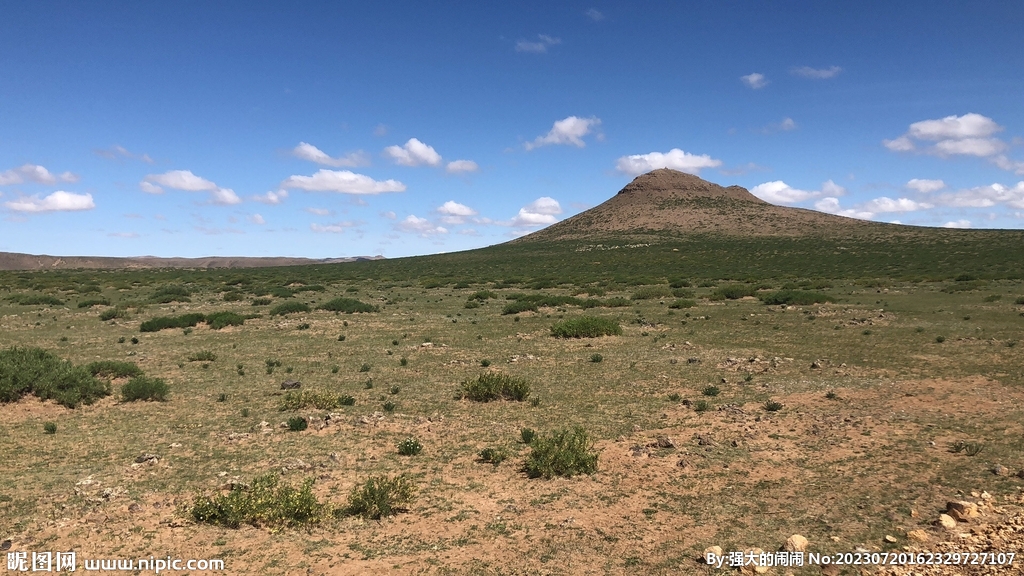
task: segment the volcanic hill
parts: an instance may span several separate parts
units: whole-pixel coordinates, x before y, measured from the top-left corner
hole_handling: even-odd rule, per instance
[[[842,236],[894,230],[902,227],[832,215],[805,209],[778,206],[762,201],[740,186],[723,187],[693,175],[669,169],[658,169],[639,176],[610,199],[595,207],[516,241],[520,242],[591,239],[610,236],[615,237],[673,236],[693,234],[711,234],[733,236]]]

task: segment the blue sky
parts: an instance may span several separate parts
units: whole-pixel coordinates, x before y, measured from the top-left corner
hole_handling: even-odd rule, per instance
[[[980,228],[1023,228],[1024,216],[1024,53],[1016,41],[1024,23],[1024,5],[1016,2],[653,2],[619,3],[519,2],[270,3],[266,2],[37,2],[7,2],[0,6],[0,250],[68,255],[399,256],[453,251],[504,242],[603,202],[639,173],[667,165],[724,185],[740,184],[770,202],[889,222]]]

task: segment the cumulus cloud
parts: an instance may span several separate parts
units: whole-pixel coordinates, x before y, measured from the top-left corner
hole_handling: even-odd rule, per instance
[[[1010,159],[1004,155],[999,155],[992,159],[992,162],[998,167],[1004,170],[1011,171],[1018,175],[1024,175],[1024,161],[1016,161]]]
[[[153,194],[162,194],[164,189],[150,182],[146,181],[140,181],[139,186],[140,190],[146,193]]]
[[[718,167],[722,164],[722,160],[714,159],[707,154],[697,155],[675,148],[666,153],[652,152],[647,154],[624,156],[618,159],[616,165],[617,170],[631,176],[636,176],[660,168],[668,168],[698,175],[702,169]]]
[[[332,215],[333,211],[323,208],[318,208],[310,207],[305,209],[306,212],[317,215],[321,216],[325,216]]]
[[[943,227],[948,228],[970,228],[971,222],[965,219],[960,219],[962,220],[950,221],[944,224]]]
[[[828,79],[837,76],[842,70],[842,68],[838,66],[831,66],[827,68],[819,69],[807,66],[803,66],[799,67],[795,67],[790,71],[794,75],[801,76],[806,78],[819,79]]]
[[[196,175],[188,170],[174,170],[161,174],[151,174],[146,176],[143,181],[159,186],[185,191],[212,191],[217,189],[217,185],[211,181]]]
[[[602,21],[605,17],[603,13],[594,8],[589,8],[585,13],[591,20],[596,21]]]
[[[531,41],[520,39],[516,44],[515,49],[517,52],[536,53],[543,53],[547,52],[548,48],[561,43],[561,39],[546,35],[540,34],[537,41]]]
[[[233,190],[224,188],[217,188],[211,192],[211,201],[213,204],[224,205],[234,205],[243,202]]]
[[[397,217],[396,213],[393,211],[383,211],[378,214],[383,218],[391,220],[395,220]]]
[[[323,225],[315,223],[310,224],[310,229],[315,232],[324,233],[343,233],[346,229],[355,227],[361,224],[357,221],[342,221],[339,222]]]
[[[477,211],[468,206],[449,200],[435,210],[441,215],[441,220],[446,224],[461,224],[465,222],[467,218],[478,215]]]
[[[354,152],[344,156],[336,157],[332,157],[325,153],[315,146],[301,141],[292,151],[292,155],[298,158],[319,164],[334,167],[355,167],[369,165],[369,157],[362,151]]]
[[[267,223],[263,216],[258,213],[256,213],[249,216],[248,219],[252,224],[263,225]]]
[[[422,142],[415,138],[411,138],[402,146],[393,145],[385,148],[384,153],[387,156],[396,164],[413,167],[422,165],[437,166],[441,163],[442,157],[436,152],[434,148]]]
[[[797,129],[798,127],[796,123],[792,118],[787,117],[779,122],[770,124],[761,129],[762,133],[768,134],[780,131],[791,131]]]
[[[406,185],[396,180],[376,181],[368,176],[347,171],[338,171],[323,169],[311,176],[292,175],[280,184],[281,189],[300,189],[308,191],[321,191],[351,194],[376,194],[390,192],[402,192],[406,190]]]
[[[774,204],[789,204],[799,202],[823,195],[820,191],[807,191],[794,188],[781,181],[775,181],[767,182],[754,186],[750,191],[753,195],[761,199]]]
[[[945,183],[940,179],[936,180],[924,179],[916,179],[916,178],[908,181],[905,186],[908,189],[925,194],[937,191],[942,189],[945,187]]]
[[[478,166],[476,162],[469,160],[455,160],[447,164],[446,169],[447,173],[463,173],[474,172],[478,170]]]
[[[443,234],[447,234],[448,230],[441,226],[437,226],[425,218],[420,218],[414,215],[409,215],[403,220],[394,225],[395,229],[404,232],[417,234],[424,237]]]
[[[992,119],[977,113],[968,113],[961,116],[953,115],[938,119],[925,120],[912,123],[906,133],[896,138],[883,140],[883,145],[890,150],[897,152],[908,152],[918,150],[918,144],[923,145],[922,152],[940,157],[959,156],[971,156],[988,158],[1000,168],[1012,170],[1019,168],[1024,172],[1024,163],[1018,166],[1001,154],[1008,146],[1005,142],[993,135],[1005,129]]]
[[[25,164],[19,167],[0,172],[0,185],[11,185],[23,183],[27,181],[39,184],[52,185],[61,182],[73,183],[79,181],[79,176],[70,172],[65,172],[58,175],[53,174],[43,166],[31,164]]]
[[[139,160],[146,163],[152,164],[153,162],[152,158],[147,155],[149,154],[136,154],[119,145],[116,145],[106,149],[95,149],[94,153],[99,156],[111,160],[128,159]]]
[[[768,84],[766,76],[760,73],[751,73],[751,74],[740,77],[740,80],[749,87],[756,90],[762,88]]]
[[[556,216],[562,213],[562,209],[559,203],[555,199],[548,197],[541,197],[520,209],[518,213],[511,221],[511,225],[515,227],[533,227],[550,225],[558,221]]]
[[[1011,187],[997,183],[941,194],[934,198],[935,202],[943,206],[974,208],[984,208],[1004,204],[1009,207],[1019,209],[1024,208],[1024,180]]]
[[[814,206],[817,210],[828,213],[838,215],[854,218],[865,219],[870,219],[874,214],[870,212],[856,209],[843,209],[840,205],[839,199],[834,197],[826,197],[815,202]]]
[[[136,232],[113,232],[106,235],[112,237],[127,238],[131,239],[140,237],[140,234]]]
[[[894,199],[886,197],[876,198],[847,209],[842,208],[838,197],[830,196],[821,199],[814,204],[815,208],[823,212],[860,219],[871,219],[880,214],[909,212],[929,209],[935,206],[930,203],[920,202],[905,198]]]
[[[255,195],[250,197],[251,200],[266,204],[274,205],[279,204],[285,200],[288,196],[288,190],[279,190],[277,191],[269,191],[261,195]]]
[[[601,120],[595,117],[585,118],[571,116],[554,122],[552,129],[545,135],[537,137],[533,142],[529,142],[524,145],[526,150],[530,150],[547,145],[571,145],[582,148],[586,145],[582,138],[587,135],[600,124]]]
[[[37,196],[23,197],[16,200],[5,202],[5,206],[12,211],[34,213],[60,211],[81,211],[96,208],[91,194],[79,194],[63,191],[56,191],[42,198]]]

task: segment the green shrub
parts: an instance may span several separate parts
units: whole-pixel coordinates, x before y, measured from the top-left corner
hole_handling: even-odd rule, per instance
[[[488,299],[494,299],[499,298],[497,294],[491,291],[487,290],[481,290],[476,292],[469,296],[468,300],[484,301]]]
[[[342,312],[347,314],[358,313],[365,313],[376,312],[379,310],[377,306],[367,304],[355,299],[339,297],[331,300],[320,305],[317,309],[322,310],[338,312]]]
[[[532,311],[536,312],[538,309],[538,304],[525,300],[516,300],[506,305],[502,310],[502,315],[518,314],[519,312]]]
[[[408,365],[408,359],[404,356],[402,358],[401,356],[399,363],[401,364],[399,365],[404,367]]]
[[[390,389],[390,393],[393,395],[396,395],[400,393],[401,389],[401,387],[397,385],[393,385]]]
[[[583,427],[576,427],[571,430],[559,430],[548,436],[535,437],[531,444],[532,448],[524,467],[528,476],[532,478],[551,478],[556,476],[569,477],[580,474],[593,474],[597,469],[598,454],[592,450],[592,445]]]
[[[353,396],[349,395],[343,395],[338,398],[338,404],[341,406],[351,406],[356,404],[356,400]]]
[[[64,360],[45,350],[38,348],[23,348],[13,347],[0,352],[0,402],[13,402],[19,400],[23,395],[32,394],[43,400],[52,399],[69,408],[74,408],[81,404],[90,404],[100,398],[110,394],[109,384],[96,379],[86,368],[74,366],[71,362]]]
[[[1015,305],[1024,305],[1024,296],[1023,296],[1016,298],[1014,302]]]
[[[390,516],[406,510],[414,500],[416,488],[405,475],[390,478],[382,475],[369,478],[364,484],[354,487],[349,496],[346,511],[350,514],[369,519],[379,519]]]
[[[671,393],[668,395],[668,399],[673,402],[677,402],[681,399],[681,395],[678,393]]]
[[[759,298],[765,305],[779,305],[783,304],[792,305],[809,305],[830,302],[835,302],[835,298],[823,293],[819,292],[803,290],[784,290],[786,289],[759,296]]]
[[[508,457],[507,451],[502,448],[487,447],[479,452],[479,458],[481,462],[490,463],[497,466]]]
[[[520,433],[521,439],[523,443],[528,445],[532,443],[536,436],[535,430],[528,428],[522,428]]]
[[[620,297],[614,297],[601,302],[601,306],[610,308],[615,307],[621,307],[632,306],[632,302],[626,298]]]
[[[707,411],[711,408],[711,404],[706,400],[698,400],[693,403],[693,408],[695,412],[702,413]]]
[[[482,359],[480,363],[481,367],[488,367],[491,365],[491,361],[488,359]]]
[[[320,502],[312,491],[314,480],[310,478],[305,479],[300,488],[280,484],[277,475],[270,473],[254,479],[249,486],[233,486],[230,492],[212,498],[196,495],[187,513],[197,522],[235,528],[247,523],[254,526],[297,526],[315,524],[324,519],[331,511],[329,506]]]
[[[294,293],[307,292],[325,292],[327,287],[317,284],[312,285],[305,285],[296,287],[292,289]]]
[[[240,326],[244,324],[245,318],[241,315],[234,312],[225,311],[211,313],[205,316],[205,322],[211,329],[218,330],[228,326]]]
[[[343,404],[341,401],[351,396],[338,396],[326,391],[310,389],[306,390],[290,391],[285,394],[280,410],[297,410],[309,407],[311,406],[323,410],[329,410],[337,407]]]
[[[940,335],[941,336],[937,336],[935,340],[936,343],[943,343],[946,339],[944,336]]]
[[[992,294],[988,296],[987,296],[982,300],[987,303],[995,302],[1001,300],[1002,295],[996,294]]]
[[[308,323],[302,323],[297,326],[298,331],[299,330],[307,330],[312,326]]]
[[[387,399],[382,406],[385,413],[391,414],[396,410],[397,406],[393,401]]]
[[[692,299],[696,297],[695,291],[691,289],[680,288],[672,289],[672,296],[676,298],[685,299]]]
[[[299,416],[294,416],[287,419],[287,424],[289,431],[297,432],[306,430],[308,427],[308,421],[305,417]]]
[[[79,308],[87,308],[98,305],[109,306],[110,302],[105,298],[91,298],[79,302],[77,306]]]
[[[43,427],[46,434],[55,434],[57,431],[57,424],[53,422],[46,422]]]
[[[251,301],[251,306],[263,306],[271,304],[273,300],[269,298],[256,298]]]
[[[289,298],[293,297],[294,293],[290,288],[282,286],[276,286],[269,289],[269,294],[275,297],[280,298]]]
[[[631,298],[634,300],[640,300],[666,298],[673,296],[672,290],[667,286],[663,285],[656,285],[654,286],[646,286],[634,292]]]
[[[122,401],[127,402],[142,400],[143,401],[165,401],[169,393],[169,387],[163,379],[144,376],[137,376],[132,378],[121,387],[121,391]]]
[[[228,291],[223,294],[223,300],[226,302],[232,302],[241,301],[245,300],[245,296],[243,293],[236,291]]]
[[[466,309],[471,309],[480,308],[480,305],[481,306],[479,302],[474,300],[468,300],[464,305],[465,310]]]
[[[200,313],[188,313],[178,316],[158,317],[142,322],[140,326],[140,332],[156,332],[160,330],[171,328],[180,328],[193,327],[206,319],[205,315]]]
[[[590,360],[593,363],[599,363],[603,361],[603,356],[599,353],[595,353],[591,355]]]
[[[418,455],[422,450],[422,446],[420,442],[415,439],[410,437],[400,441],[396,444],[399,455],[410,456]]]
[[[102,376],[108,378],[132,377],[141,375],[144,373],[135,363],[109,360],[97,361],[88,364],[84,367],[94,376]]]
[[[482,374],[475,379],[463,382],[460,397],[474,401],[485,402],[501,399],[516,401],[522,401],[528,398],[530,393],[530,384],[524,379],[501,373],[490,372]]]
[[[368,372],[371,370],[371,366],[367,363],[363,363],[359,368],[359,372],[362,373]]]
[[[269,312],[269,316],[285,315],[293,313],[310,312],[310,307],[305,303],[297,301],[288,301],[272,307]]]
[[[785,406],[781,403],[773,400],[767,400],[763,406],[765,410],[771,412],[775,412],[780,410]]]
[[[696,306],[696,301],[691,299],[678,299],[669,305],[669,308],[676,309],[692,308]]]
[[[734,300],[749,296],[753,296],[755,292],[754,286],[743,284],[731,284],[716,288],[712,294],[711,299],[716,300],[727,299]]]
[[[39,294],[15,294],[5,298],[9,301],[16,304],[28,306],[33,305],[41,305],[58,306],[63,304],[63,301],[51,295]]]
[[[211,351],[205,350],[194,352],[188,356],[188,361],[193,362],[199,361],[202,362],[206,362],[215,361],[217,358],[216,354]]]
[[[115,319],[126,318],[128,315],[128,311],[123,307],[120,306],[103,311],[100,313],[99,318],[102,321],[107,321]]]
[[[622,330],[617,322],[609,319],[589,316],[582,316],[574,318],[566,319],[556,323],[551,328],[552,335],[561,338],[583,338],[598,337],[606,335],[622,335]]]
[[[702,394],[706,396],[712,397],[716,396],[720,394],[720,390],[717,386],[709,385],[702,390]]]

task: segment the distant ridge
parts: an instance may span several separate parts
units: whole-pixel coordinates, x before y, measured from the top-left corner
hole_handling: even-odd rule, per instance
[[[318,259],[282,257],[211,257],[189,258],[165,258],[149,256],[119,258],[115,257],[63,256],[38,255],[4,252],[0,252],[0,270],[90,269],[147,269],[170,268],[251,268],[329,264],[383,259],[383,256]]]
[[[776,236],[855,236],[875,232],[892,232],[899,228],[912,231],[913,227],[879,223],[832,215],[805,209],[777,206],[761,200],[740,186],[724,187],[687,173],[669,169],[658,169],[639,176],[602,204],[532,234],[516,239],[513,243],[541,241],[599,239],[603,237],[636,238],[704,234],[751,237]]]

